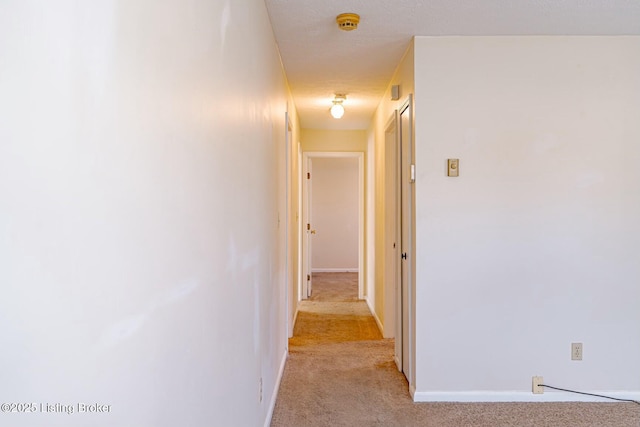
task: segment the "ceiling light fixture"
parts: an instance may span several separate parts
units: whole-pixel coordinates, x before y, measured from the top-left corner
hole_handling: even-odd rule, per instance
[[[330,110],[331,114],[335,119],[339,119],[343,117],[345,110],[343,104],[343,103],[346,99],[346,95],[340,94],[336,94],[334,99],[333,101],[333,105]]]
[[[353,13],[342,13],[336,17],[336,21],[340,29],[346,31],[351,31],[357,29],[360,19],[360,15]]]

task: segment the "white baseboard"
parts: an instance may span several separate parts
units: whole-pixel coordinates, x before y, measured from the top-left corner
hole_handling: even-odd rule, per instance
[[[289,333],[288,338],[292,338],[296,321],[298,316],[299,310],[300,309],[296,308],[292,324],[290,325],[288,333]],[[288,349],[288,344],[287,347]]]
[[[546,391],[542,394],[534,394],[530,392],[493,392],[483,391],[461,392],[422,392],[414,391],[412,394],[414,402],[615,402],[614,400],[603,398],[572,393],[555,391]],[[588,391],[591,393],[604,395],[622,399],[640,400],[640,392],[604,392],[600,391],[592,392]]]
[[[283,375],[286,362],[288,355],[288,351],[285,351],[282,358],[280,365],[279,371],[275,382],[274,389],[271,396],[268,412],[265,420],[264,427],[270,427],[274,410],[280,385]]]
[[[335,272],[341,272],[358,273],[360,269],[356,268],[312,268],[312,273]]]
[[[384,336],[383,327],[383,325],[377,315],[372,305],[371,304],[370,299],[367,297],[365,300],[370,311],[375,320],[378,327],[382,335]]]

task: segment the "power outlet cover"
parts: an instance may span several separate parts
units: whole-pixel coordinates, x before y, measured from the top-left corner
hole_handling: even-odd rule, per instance
[[[583,344],[581,343],[572,343],[571,346],[571,360],[578,360],[578,361],[582,360],[583,356]]]
[[[544,390],[544,387],[542,387],[543,381],[543,377],[541,376],[533,376],[532,379],[532,392],[535,394],[543,394]]]

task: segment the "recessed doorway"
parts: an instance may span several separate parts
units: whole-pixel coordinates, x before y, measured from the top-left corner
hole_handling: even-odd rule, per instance
[[[303,181],[301,185],[303,192],[303,246],[302,251],[303,279],[299,290],[300,299],[307,299],[313,294],[313,273],[332,272],[358,272],[358,299],[364,299],[364,154],[360,152],[309,152],[303,154]]]

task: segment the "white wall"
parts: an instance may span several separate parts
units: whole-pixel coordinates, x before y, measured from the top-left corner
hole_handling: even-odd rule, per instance
[[[559,397],[548,390],[541,396],[531,395],[531,376],[542,375],[546,384],[587,391],[609,391],[640,395],[640,246],[640,119],[640,37],[446,37],[415,39],[416,112],[417,324],[417,399],[551,399]],[[445,177],[446,158],[460,158],[460,177]],[[584,361],[570,361],[570,342],[584,342]],[[580,395],[561,395],[567,399],[581,399]]]
[[[263,1],[125,1],[14,1],[0,5],[0,268],[0,379],[0,402],[27,402],[59,404],[98,403],[112,405],[110,414],[2,414],[2,424],[17,426],[256,426],[265,423],[285,350],[284,227],[278,228],[279,211],[286,209],[283,184],[284,116],[287,106],[287,87]],[[259,401],[260,377],[263,381],[264,399]]]
[[[359,195],[359,171],[358,158],[314,157],[310,159],[312,166],[312,199],[311,203],[312,227],[317,233],[312,237],[312,271],[358,271]]]

